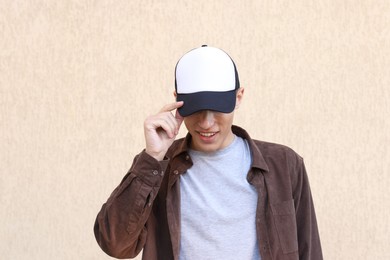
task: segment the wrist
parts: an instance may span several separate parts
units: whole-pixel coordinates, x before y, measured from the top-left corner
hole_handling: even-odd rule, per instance
[[[150,151],[147,149],[145,149],[145,152],[149,155],[154,158],[158,161],[162,161],[163,160],[165,156],[165,152],[154,152]]]

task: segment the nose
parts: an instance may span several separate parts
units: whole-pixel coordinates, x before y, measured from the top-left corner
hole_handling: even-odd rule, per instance
[[[199,126],[203,129],[207,129],[211,128],[214,124],[215,123],[214,112],[209,110],[204,110],[199,113]]]

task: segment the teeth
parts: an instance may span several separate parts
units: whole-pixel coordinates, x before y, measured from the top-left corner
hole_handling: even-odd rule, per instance
[[[201,133],[199,134],[205,137],[210,137],[216,134],[214,133]]]

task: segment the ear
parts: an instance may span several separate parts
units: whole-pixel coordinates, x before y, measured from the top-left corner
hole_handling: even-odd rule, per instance
[[[241,87],[237,90],[236,97],[236,104],[235,109],[238,109],[242,101],[245,89]]]

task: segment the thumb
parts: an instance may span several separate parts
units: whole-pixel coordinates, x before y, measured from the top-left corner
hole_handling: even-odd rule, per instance
[[[182,117],[178,111],[177,109],[175,113],[175,118],[178,123],[178,129],[179,129],[184,119],[184,117]]]

